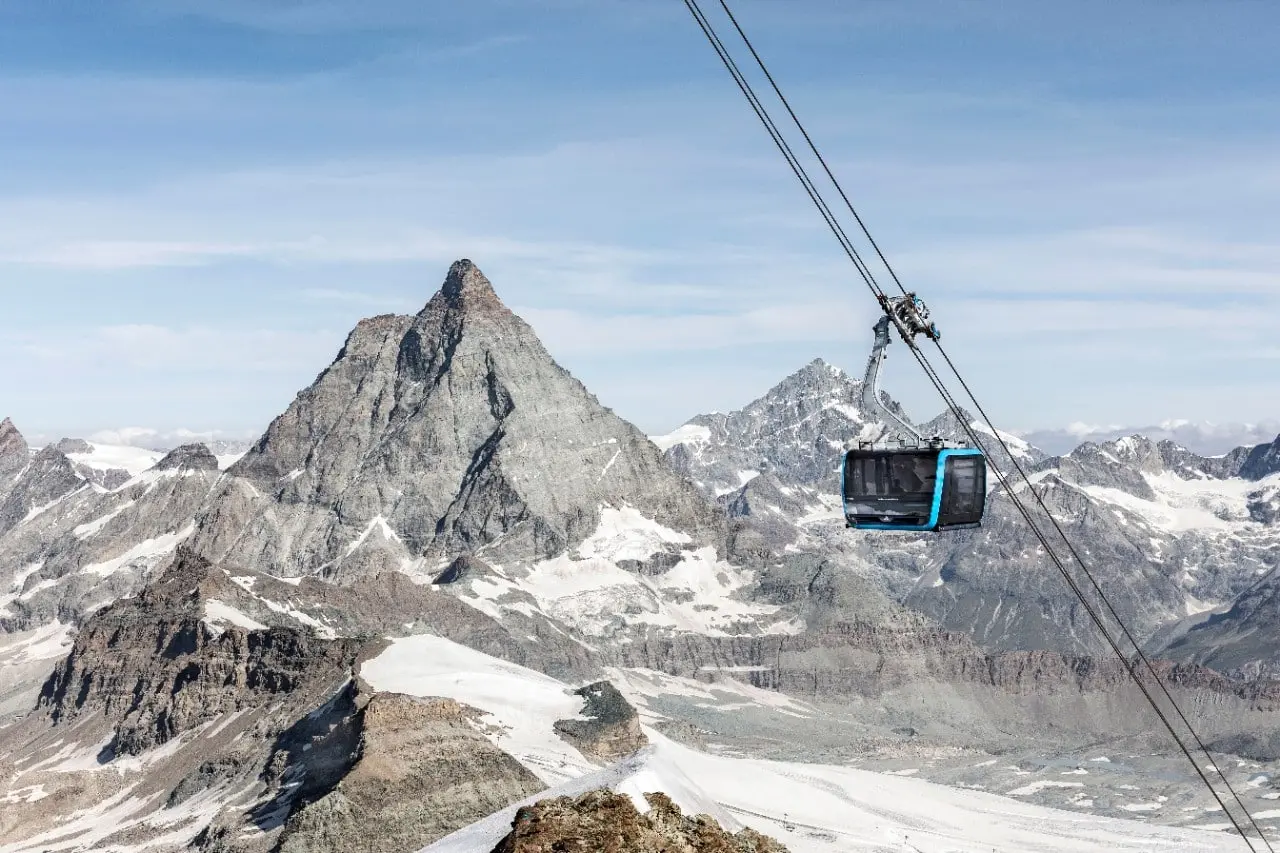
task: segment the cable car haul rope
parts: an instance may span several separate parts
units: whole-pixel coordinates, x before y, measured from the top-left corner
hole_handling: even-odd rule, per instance
[[[1262,849],[1276,852],[1228,780],[1081,557],[947,353],[921,299],[906,290],[725,0],[717,1],[902,296],[886,294],[696,0],[682,0],[885,314],[875,328],[876,340],[863,385],[865,407],[881,413],[886,423],[902,436],[895,447],[882,443],[847,450],[842,467],[842,494],[848,526],[873,530],[934,530],[978,526],[984,510],[988,467],[1118,659],[1251,851],[1259,850],[1243,823],[1251,827]],[[973,444],[969,447],[921,435],[880,403],[876,382],[892,324]],[[1087,599],[1083,588],[999,466],[986,454],[986,446],[918,344],[917,336],[931,341],[957,382],[1012,465],[1053,532],[1101,602],[1101,609]],[[1176,717],[1224,786],[1244,820],[1231,810],[1173,723]],[[1103,618],[1103,608],[1136,654],[1128,656]]]

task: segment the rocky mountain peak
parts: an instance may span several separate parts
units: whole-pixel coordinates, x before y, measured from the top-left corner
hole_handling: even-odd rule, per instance
[[[28,444],[9,418],[5,418],[0,424],[0,500],[9,490],[15,476],[28,464],[30,456]]]
[[[699,493],[666,466],[657,448],[637,429],[608,410],[550,356],[528,324],[500,304],[489,282],[470,261],[458,261],[426,308],[414,317],[390,316],[360,323],[332,363],[233,467],[193,540],[216,559],[243,565],[272,565],[285,574],[351,575],[401,569],[424,557],[453,557],[504,542],[506,559],[545,558],[579,543],[596,531],[604,507],[629,507],[671,529],[691,533],[704,545],[724,540],[726,521]],[[486,560],[505,559],[486,550]]]
[[[65,454],[78,453],[83,454],[94,453],[94,447],[88,442],[83,439],[77,438],[64,437],[57,442],[54,446],[56,449]]]
[[[1250,452],[1240,470],[1240,477],[1249,480],[1258,480],[1275,473],[1280,472],[1280,435],[1270,445],[1264,444],[1258,445]]]
[[[442,308],[458,311],[490,311],[494,310],[507,311],[497,295],[491,283],[475,264],[470,259],[460,259],[452,264],[441,288],[418,316],[422,316]]]
[[[83,479],[77,475],[71,462],[66,455],[52,446],[47,446],[30,459],[30,463],[21,466],[15,481],[3,484],[9,488],[8,494],[0,502],[0,534],[6,532],[44,509],[83,484]]]
[[[25,465],[29,450],[26,441],[11,420],[6,417],[0,424],[0,459],[11,457],[20,457]]]
[[[177,447],[164,456],[153,468],[160,470],[201,470],[214,471],[218,470],[218,461],[206,445],[198,442]]]

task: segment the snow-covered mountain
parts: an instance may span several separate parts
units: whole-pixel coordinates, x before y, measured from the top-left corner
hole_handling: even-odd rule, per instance
[[[1067,455],[1044,463],[1032,477],[1038,494],[1083,558],[1128,627],[1144,642],[1183,617],[1227,603],[1280,563],[1280,527],[1255,518],[1251,506],[1265,485],[1166,442],[1158,444],[1132,436],[1102,445],[1086,444]],[[1102,649],[1098,634],[1006,495],[995,494],[982,530],[936,546],[937,574],[915,585],[904,601],[954,629],[964,630],[985,644],[1007,648]],[[1088,582],[1072,564],[1073,576],[1088,589]],[[1047,528],[1041,511],[1035,514]]]
[[[1078,422],[1059,429],[1043,428],[1030,430],[1020,433],[1024,438],[1054,454],[1065,454],[1084,442],[1105,443],[1133,435],[1142,435],[1154,441],[1171,441],[1203,456],[1213,456],[1227,453],[1237,447],[1269,443],[1280,431],[1280,420],[1266,420],[1255,423],[1224,423],[1200,422],[1183,419],[1172,419],[1144,426],[1095,425]]]
[[[929,535],[864,533],[844,530],[836,493],[839,456],[845,447],[884,428],[855,407],[859,383],[831,366],[814,361],[739,412],[697,417],[671,434],[656,439],[670,461],[733,515],[752,519],[775,543],[835,560],[873,579],[888,596],[992,647],[1106,654],[1107,648],[1061,576],[1044,558],[1039,544],[1003,490],[994,489],[982,530]],[[1101,444],[1085,443],[1068,454],[1052,458],[1017,437],[1002,433],[1005,444],[1032,478],[1037,493],[1082,555],[1128,626],[1143,639],[1167,644],[1169,633],[1187,617],[1227,608],[1248,589],[1255,598],[1271,587],[1251,588],[1280,565],[1280,526],[1271,507],[1280,452],[1271,444],[1237,449],[1221,457],[1202,457],[1172,443],[1132,436]],[[949,412],[921,426],[923,432],[962,439],[959,422]],[[1010,460],[983,424],[972,421],[996,465],[1012,475]],[[1015,474],[1018,493],[1029,497]]]
[[[111,488],[82,473],[69,456],[51,445],[30,456],[16,429],[10,425],[10,454],[29,457],[15,475],[0,482],[0,668],[7,676],[0,684],[0,710],[11,711],[27,704],[83,618],[118,598],[138,592],[153,572],[194,529],[193,518],[220,476],[217,459],[199,445],[176,449],[142,471],[146,457],[129,457],[135,472]],[[121,462],[119,455],[106,464]]]
[[[0,654],[6,713],[27,713],[0,728],[0,850],[296,851],[390,837],[410,851],[548,787],[600,770],[638,745],[641,733],[614,692],[641,711],[655,749],[623,776],[650,780],[679,799],[670,766],[714,778],[759,773],[793,796],[866,814],[801,821],[832,843],[884,841],[878,830],[930,826],[950,845],[990,806],[905,779],[891,796],[922,796],[950,816],[926,825],[915,811],[871,818],[886,802],[848,794],[877,780],[826,767],[726,762],[728,754],[831,764],[881,754],[973,759],[970,773],[1001,778],[1004,794],[1100,815],[1127,815],[1141,793],[1173,805],[1135,814],[1163,823],[1195,823],[1204,795],[1160,772],[1160,788],[1128,795],[1124,782],[1098,783],[1105,796],[1058,801],[1049,777],[1003,785],[1011,770],[981,770],[994,754],[1075,761],[1102,740],[1144,769],[1165,746],[1118,662],[1052,651],[1050,625],[1033,622],[1034,594],[1009,585],[1013,629],[1046,642],[1028,646],[945,628],[961,610],[919,598],[923,589],[986,597],[986,575],[962,572],[964,548],[980,554],[979,534],[883,540],[847,533],[831,511],[833,465],[843,443],[880,428],[856,409],[857,383],[817,362],[745,411],[688,425],[662,449],[609,411],[557,364],[471,262],[459,261],[420,314],[361,320],[335,359],[239,460],[225,467],[204,445],[183,446],[157,460],[135,458],[114,487],[81,470],[128,461],[92,442],[49,445],[33,455],[12,424],[0,425]],[[1118,526],[1089,488],[1117,489],[1152,504],[1184,499],[1145,480],[1171,472],[1181,482],[1270,477],[1270,450],[1205,461],[1138,451],[1113,463],[1098,453],[1053,460],[1011,439],[1010,447],[1048,488]],[[1280,684],[1235,682],[1199,665],[1178,667],[1175,692],[1212,744],[1246,744],[1252,759],[1229,772],[1270,772]],[[706,780],[708,797],[734,806],[734,821],[777,817],[748,793]],[[1005,803],[1004,812],[1028,815],[1024,828],[989,835],[993,846],[1024,850],[1039,811]],[[1224,510],[1242,554],[1262,547],[1267,521],[1240,519]],[[1016,572],[1025,558],[1014,534],[978,563]],[[1236,589],[1229,565],[1200,562],[1206,588]],[[1139,585],[1133,605],[1154,611],[1168,603]],[[1240,493],[1246,510],[1266,514],[1269,498]],[[1142,584],[1182,589],[1152,567]],[[944,416],[934,426],[946,435],[959,429]],[[1140,831],[1112,826],[1097,838]],[[716,760],[670,741],[718,752]]]
[[[415,566],[440,571],[457,551],[473,552],[490,560],[550,558],[598,533],[606,506],[622,512],[625,505],[678,532],[681,541],[709,547],[723,540],[726,524],[687,483],[667,469],[659,452],[639,431],[613,414],[550,357],[530,328],[499,301],[487,279],[467,260],[453,265],[443,287],[416,317],[384,316],[360,322],[334,361],[229,471],[215,502],[201,518],[194,544],[211,558],[247,565],[268,565],[280,575],[345,574]]]

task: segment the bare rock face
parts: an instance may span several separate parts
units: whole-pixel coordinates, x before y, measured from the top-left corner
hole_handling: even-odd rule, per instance
[[[65,454],[53,447],[46,447],[30,459],[30,463],[19,469],[19,473],[11,484],[8,493],[0,503],[0,536],[15,527],[43,507],[53,503],[84,485],[84,481],[77,475],[71,462]],[[17,443],[10,437],[11,446]]]
[[[861,382],[818,358],[737,412],[700,415],[687,422],[676,434],[688,436],[665,451],[669,463],[713,494],[741,487],[744,478],[767,472],[790,484],[819,484],[834,490],[845,444],[852,440],[877,438],[885,428],[859,406]],[[882,394],[885,404],[901,415],[901,406]]]
[[[29,452],[28,446],[25,440],[10,418],[6,417],[0,423],[0,459],[10,460],[14,456],[25,459]]]
[[[478,730],[474,721],[481,713],[449,699],[424,700],[398,694],[375,694],[357,716],[358,735],[354,748],[355,762],[335,786],[293,812],[285,826],[278,852],[303,853],[320,850],[340,850],[352,853],[400,853],[415,850],[509,805],[545,789],[545,785],[514,759],[491,744]]]
[[[181,445],[168,453],[153,467],[157,470],[189,470],[218,471],[218,463],[216,458],[206,445],[199,443]]]
[[[1250,480],[1259,480],[1269,475],[1280,471],[1280,435],[1269,445],[1263,444],[1257,446],[1251,450],[1242,465],[1239,474],[1242,478]]]
[[[585,755],[609,763],[628,757],[647,744],[648,740],[641,729],[638,714],[633,706],[607,680],[585,686],[574,692],[586,700],[585,705],[580,714],[585,720],[562,720],[555,723],[555,731]]]
[[[132,475],[127,470],[118,468],[96,468],[77,462],[73,462],[73,468],[77,475],[86,481],[93,483],[107,490],[114,490],[132,479]]]
[[[9,418],[5,418],[0,424],[0,502],[3,500],[12,487],[14,481],[20,471],[29,464],[30,458],[29,448],[24,438]]]
[[[463,554],[453,560],[447,568],[436,577],[433,582],[440,585],[446,585],[487,575],[492,573],[491,567],[484,561],[470,554]]]
[[[65,454],[80,453],[93,453],[94,449],[92,445],[84,439],[65,437],[55,443],[54,447],[61,452]]]
[[[443,286],[416,317],[384,315],[360,322],[334,361],[232,468],[220,494],[202,518],[192,545],[216,561],[262,567],[285,577],[315,573],[343,577],[401,568],[420,558],[438,559],[487,547],[486,559],[535,559],[550,556],[582,541],[596,529],[601,506],[628,504],[661,523],[709,544],[724,541],[726,520],[695,489],[667,467],[659,451],[643,434],[607,409],[547,353],[530,327],[503,305],[482,273],[468,260],[453,264]]]
[[[248,631],[236,628],[217,631],[204,620],[204,602],[218,591],[221,573],[197,555],[183,550],[165,575],[134,598],[117,602],[91,617],[81,629],[70,654],[60,663],[42,689],[39,703],[56,725],[68,725],[88,714],[99,714],[117,720],[108,752],[114,755],[139,754],[224,713],[271,704],[274,697],[315,695],[316,699],[336,689],[348,677],[363,642],[353,639],[321,640],[302,630],[288,628]]]
[[[541,801],[517,811],[511,832],[490,853],[545,853],[549,851],[591,851],[595,853],[787,853],[787,848],[776,841],[751,829],[729,834],[707,815],[685,816],[664,793],[645,793],[650,809],[643,815],[639,813],[630,797],[605,790],[595,790],[574,798],[560,797]]]

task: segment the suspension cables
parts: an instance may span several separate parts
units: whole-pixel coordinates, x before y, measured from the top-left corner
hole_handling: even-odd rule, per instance
[[[1024,469],[939,341],[933,340],[940,354],[1021,478],[1028,491],[1122,633],[1136,651],[1136,661],[1124,652],[1099,611],[1089,600],[1002,470],[994,462],[977,432],[924,353],[910,340],[905,341],[926,375],[970,439],[983,452],[1000,485],[1105,640],[1166,729],[1251,851],[1257,851],[1251,838],[1198,763],[1157,698],[1151,693],[1138,668],[1139,661],[1195,742],[1266,849],[1276,852],[1171,694],[1163,680],[1102,589],[1094,575],[1034,487]],[[886,295],[836,217],[708,19],[696,0],[683,0],[687,8],[739,88],[874,297],[882,304]],[[719,3],[835,189],[900,292],[908,293],[773,77],[725,0]]]

